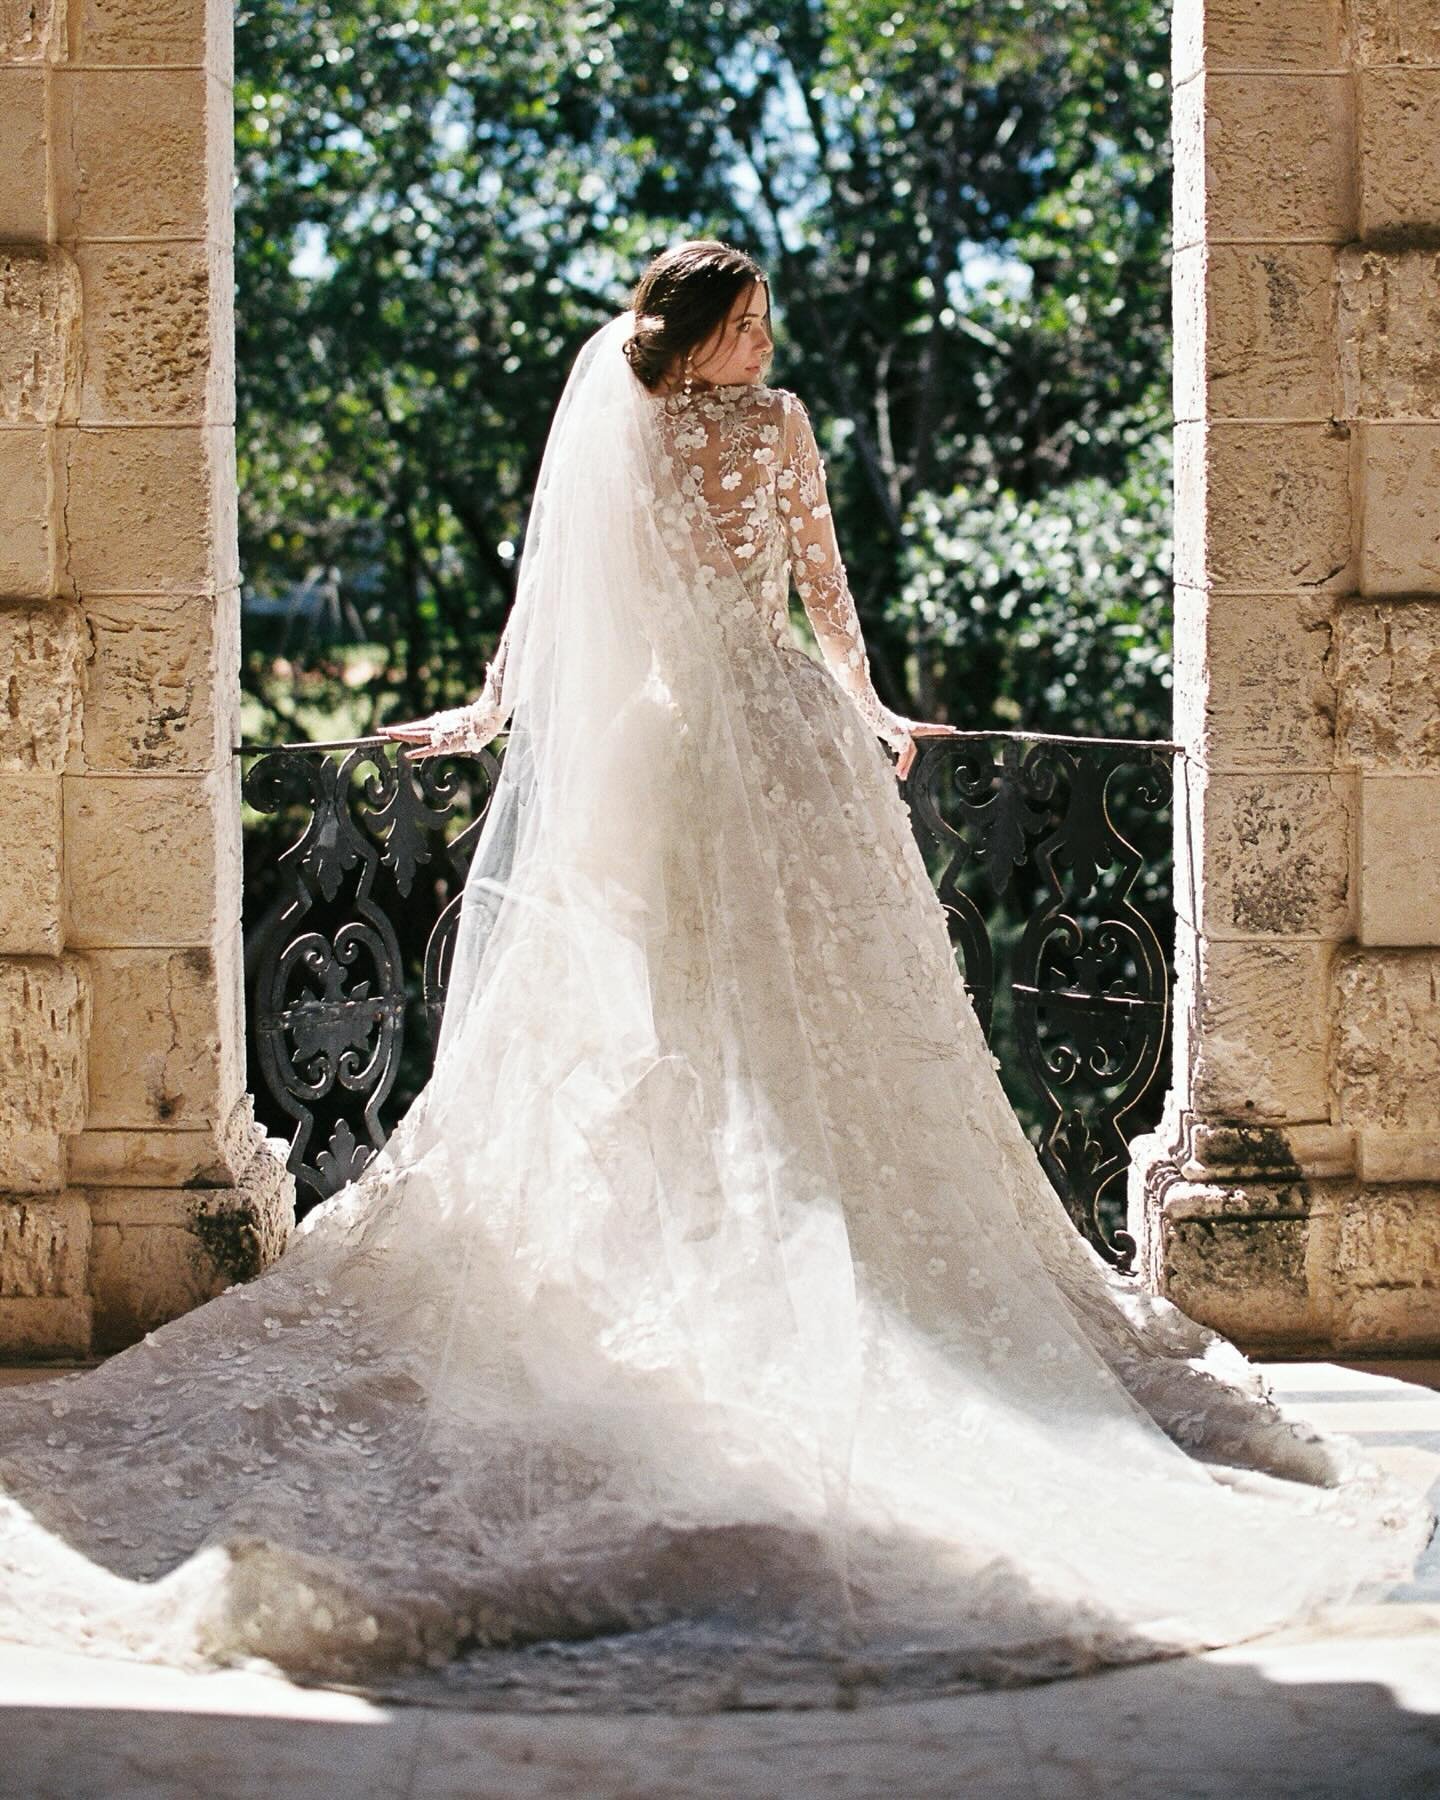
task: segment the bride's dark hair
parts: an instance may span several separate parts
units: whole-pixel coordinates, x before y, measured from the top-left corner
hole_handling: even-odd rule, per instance
[[[749,255],[718,240],[702,239],[683,242],[654,258],[641,277],[631,301],[637,326],[623,349],[637,377],[650,390],[658,386],[676,362],[715,334],[723,324],[736,298],[750,284],[766,280],[761,269]]]

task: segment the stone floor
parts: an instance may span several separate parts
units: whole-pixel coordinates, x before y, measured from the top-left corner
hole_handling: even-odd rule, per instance
[[[381,1706],[244,1672],[197,1675],[0,1648],[0,1795],[7,1800],[475,1800],[812,1800],[1270,1800],[1435,1800],[1440,1794],[1440,1546],[1433,1546],[1414,1584],[1386,1606],[1352,1610],[1325,1632],[1293,1633],[1218,1653],[1034,1688],[838,1713],[744,1713],[703,1717],[501,1716]],[[1280,1399],[1320,1423],[1352,1433],[1407,1481],[1440,1497],[1440,1364],[1274,1365],[1269,1372]]]

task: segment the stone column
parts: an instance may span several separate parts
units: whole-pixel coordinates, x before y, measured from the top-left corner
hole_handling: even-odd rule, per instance
[[[1131,1213],[1147,1280],[1191,1313],[1258,1349],[1386,1352],[1440,1347],[1440,105],[1440,12],[1426,0],[1180,0],[1175,13],[1177,545],[1177,733],[1189,752],[1177,785],[1177,963],[1175,1084],[1161,1131],[1135,1145]]]
[[[244,1091],[237,770],[238,582],[234,512],[231,269],[229,6],[222,0],[70,0],[0,0],[0,606],[0,830],[0,1354],[82,1355],[120,1345],[257,1267],[283,1243],[291,1206],[277,1151],[257,1132]]]

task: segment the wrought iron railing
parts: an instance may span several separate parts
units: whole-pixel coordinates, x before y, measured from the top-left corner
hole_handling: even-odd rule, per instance
[[[1166,807],[1174,745],[1157,742],[975,733],[926,741],[903,789],[981,1021],[1001,1061],[1002,1076],[1077,1227],[1115,1266],[1128,1269],[1134,1249],[1121,1226],[1127,1134],[1139,1125],[1165,1051],[1169,979],[1160,937],[1169,911]],[[302,1211],[351,1180],[387,1138],[387,1101],[398,1109],[425,1080],[440,1017],[464,878],[500,766],[495,754],[413,761],[388,739],[245,748],[244,797],[258,816],[247,835],[246,960],[252,1080],[261,1117],[287,1133]]]

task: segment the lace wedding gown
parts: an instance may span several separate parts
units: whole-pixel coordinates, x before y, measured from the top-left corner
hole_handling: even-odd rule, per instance
[[[821,460],[800,403],[762,386],[656,399],[638,386],[621,356],[622,318],[582,351],[547,448],[515,609],[479,702],[443,721],[453,745],[483,744],[514,714],[504,770],[472,868],[435,1074],[370,1170],[308,1218],[277,1265],[92,1372],[5,1396],[0,1416],[0,1636],[187,1664],[261,1657],[311,1678],[400,1685],[425,1666],[475,1702],[730,1705],[1048,1676],[1252,1635],[1404,1576],[1430,1529],[1424,1509],[1354,1462],[1350,1448],[1284,1420],[1234,1350],[1107,1269],[1074,1234],[1000,1088],[879,736],[901,744],[905,726],[876,699],[829,517]],[[824,666],[790,638],[791,581],[814,627]]]

